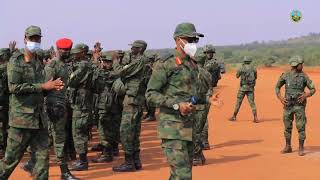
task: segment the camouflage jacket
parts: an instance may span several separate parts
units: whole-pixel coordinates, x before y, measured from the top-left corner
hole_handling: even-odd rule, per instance
[[[198,105],[199,104],[208,104],[210,103],[210,99],[212,95],[213,90],[212,81],[211,75],[206,69],[199,67],[199,72],[198,79],[196,83],[198,88],[197,89],[197,96],[199,99]],[[200,108],[199,110],[205,110],[201,108]]]
[[[113,82],[118,78],[117,76],[113,76],[112,73],[113,69],[109,70],[105,70],[105,69],[100,68],[94,73],[94,77],[96,77],[94,81],[94,88],[98,93],[99,94],[98,99],[95,106],[101,110],[110,111],[115,113],[120,111],[121,106],[120,102],[119,102],[116,94],[112,89]]]
[[[283,85],[285,85],[285,98],[288,100],[295,100],[301,95],[304,93],[306,87],[310,90],[310,94],[313,95],[315,92],[315,87],[312,81],[304,72],[299,73],[294,71],[289,71],[284,73],[280,76],[275,88],[276,94],[277,95],[281,94],[280,93],[280,90]]]
[[[84,60],[73,63],[73,71],[70,76],[68,82],[68,94],[69,102],[71,103],[71,107],[75,109],[89,110],[93,107],[92,104],[92,90],[93,92],[92,83],[93,71],[91,65],[91,63],[87,60]]]
[[[45,81],[47,81],[51,79],[51,78],[55,79],[60,78],[64,82],[65,86],[62,90],[58,91],[49,91],[47,94],[46,99],[46,103],[49,104],[54,104],[58,103],[64,105],[64,107],[67,101],[66,92],[66,88],[68,84],[69,72],[68,67],[65,63],[60,60],[56,58],[54,58],[50,63],[46,65],[45,70],[46,74]]]
[[[147,101],[154,107],[160,107],[160,112],[158,130],[159,137],[165,139],[178,139],[183,140],[192,141],[192,130],[194,119],[193,114],[185,116],[181,116],[179,111],[174,110],[172,105],[182,102],[190,102],[191,96],[197,96],[197,85],[193,84],[197,82],[198,76],[198,67],[195,62],[188,58],[182,58],[180,54],[176,51],[176,57],[173,57],[161,63],[157,63],[157,65],[154,69],[153,73],[149,82],[146,95]],[[178,62],[182,62],[181,64]]]
[[[215,87],[216,85],[216,84],[221,78],[221,74],[219,73],[221,73],[220,69],[221,69],[219,64],[216,59],[206,59],[205,62],[204,67],[212,76],[212,82]]]
[[[36,57],[29,62],[25,62],[24,56],[21,52],[17,51],[12,56],[9,61],[7,69],[8,77],[8,85],[10,94],[9,115],[9,125],[13,127],[19,128],[34,129],[45,128],[47,127],[47,123],[43,113],[43,91],[41,85],[44,81],[45,76],[44,73],[44,67],[41,61]]]
[[[240,78],[240,86],[239,90],[242,91],[254,91],[254,88],[256,84],[257,75],[257,71],[255,67],[250,64],[243,64],[238,70],[236,76],[238,78]]]
[[[2,63],[4,64],[0,64],[0,110],[4,109],[8,109],[9,103],[9,93],[7,77],[7,63]]]
[[[147,86],[147,84],[149,80],[147,74],[148,70],[147,61],[148,61],[146,56],[142,55],[137,55],[139,56],[133,57],[132,56],[130,60],[126,59],[123,60],[121,66],[118,62],[114,62],[115,75],[119,76],[125,85],[126,89],[126,93],[129,97],[133,97],[131,102],[129,104],[141,105],[145,100],[145,97],[144,97]]]

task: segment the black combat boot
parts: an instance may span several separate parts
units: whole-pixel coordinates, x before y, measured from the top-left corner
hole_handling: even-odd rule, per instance
[[[125,162],[119,166],[115,167],[113,167],[113,171],[118,172],[134,172],[136,170],[135,167],[133,159],[133,155],[125,154]]]
[[[196,153],[195,155],[194,153],[193,162],[193,166],[200,166],[204,165],[203,159],[202,158],[201,153]]]
[[[103,150],[103,152],[102,153],[97,155],[97,157],[92,159],[92,162],[95,163],[105,163],[112,162],[113,160],[113,153],[111,148],[104,147]]]
[[[229,117],[229,121],[236,121],[236,115],[233,115],[230,119]]]
[[[255,111],[253,114],[254,118],[253,122],[255,123],[259,123],[258,119],[257,114]]]
[[[112,146],[112,147],[113,156],[117,156],[115,157],[119,156],[119,147],[118,143],[114,143]]]
[[[140,150],[139,150],[135,152],[134,155],[134,161],[135,169],[137,170],[141,170],[142,169],[142,165],[140,157]]]
[[[94,152],[101,151],[99,152],[103,151],[103,147],[104,149],[103,145],[101,145],[100,143],[95,145],[91,148],[91,151],[96,151]]]
[[[206,141],[202,143],[203,145],[203,150],[210,150],[210,145],[208,141]]]
[[[80,158],[81,159],[72,164],[72,167],[69,169],[72,171],[83,171],[88,170],[88,164],[87,155],[85,152],[84,154],[80,154],[79,156]]]
[[[77,178],[71,174],[71,173],[68,168],[68,165],[65,163],[64,163],[60,165],[61,174],[61,178],[59,179],[64,180],[79,180],[81,179]]]
[[[281,151],[282,154],[291,153],[292,151],[291,143],[291,139],[290,138],[286,138],[286,144],[285,148]]]
[[[21,169],[22,169],[30,174],[31,177],[32,175],[33,169],[35,165],[36,161],[35,153],[31,152],[30,151],[30,155],[31,159],[21,165]]]
[[[298,152],[299,156],[304,156],[305,155],[304,150],[304,140],[299,140],[299,151]]]

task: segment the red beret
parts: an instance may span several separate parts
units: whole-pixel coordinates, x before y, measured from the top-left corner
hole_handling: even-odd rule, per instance
[[[71,49],[73,44],[72,40],[71,40],[67,38],[64,38],[57,40],[56,43],[57,48],[62,49]]]

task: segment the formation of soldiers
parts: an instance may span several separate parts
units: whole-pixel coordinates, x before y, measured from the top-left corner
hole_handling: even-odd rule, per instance
[[[211,105],[219,101],[216,89],[218,82],[225,70],[224,65],[215,58],[215,48],[211,45],[204,46],[202,53],[196,55],[197,49],[196,43],[205,35],[197,32],[193,23],[182,23],[177,25],[173,35],[176,45],[175,54],[165,53],[161,54],[145,53],[148,44],[142,40],[137,40],[132,43],[130,52],[119,51],[103,51],[100,43],[95,44],[94,49],[90,51],[88,45],[81,43],[74,46],[72,40],[65,38],[56,41],[56,50],[42,51],[40,47],[42,36],[41,29],[36,26],[30,26],[25,31],[25,48],[20,50],[15,48],[15,42],[10,43],[9,48],[0,49],[0,155],[4,157],[0,162],[0,179],[8,179],[26,151],[30,152],[30,159],[21,166],[36,179],[48,179],[50,143],[53,145],[57,162],[61,170],[61,179],[79,179],[72,175],[71,171],[84,171],[89,169],[88,145],[93,127],[97,127],[99,138],[99,144],[93,147],[92,151],[102,151],[89,163],[107,163],[113,161],[115,156],[119,156],[119,143],[124,151],[124,162],[119,166],[112,167],[114,172],[130,172],[142,169],[140,142],[141,120],[154,121],[157,107],[159,111],[158,133],[164,154],[170,167],[170,179],[192,179],[192,166],[204,165],[206,160],[202,151],[210,149],[208,138],[208,114]],[[303,60],[297,56],[290,60],[292,70],[283,74],[276,85],[276,94],[284,106],[284,117],[286,145],[282,153],[292,153],[291,142],[292,121],[295,115],[299,134],[299,155],[304,155],[305,126],[306,122],[305,112],[306,98],[311,96],[316,92],[313,83],[302,70]],[[243,99],[246,95],[252,108],[253,122],[258,123],[257,111],[254,101],[254,89],[257,77],[257,70],[250,64],[252,59],[245,56],[243,65],[238,71],[236,76],[241,80],[234,113],[230,120],[235,121]],[[284,98],[280,93],[280,89],[284,84],[286,89]],[[68,165],[69,160],[76,160],[69,168]],[[309,93],[304,92],[305,87],[310,89]],[[143,118],[144,107],[147,112]]]

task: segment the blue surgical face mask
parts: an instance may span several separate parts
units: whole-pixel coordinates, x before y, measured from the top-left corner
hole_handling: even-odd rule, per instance
[[[27,41],[26,47],[30,52],[34,52],[40,49],[41,44],[37,42],[35,42]]]

